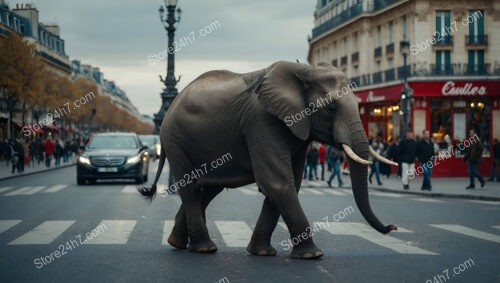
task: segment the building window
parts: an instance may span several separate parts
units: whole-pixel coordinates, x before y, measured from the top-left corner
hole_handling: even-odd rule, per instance
[[[490,105],[486,101],[478,99],[474,99],[469,102],[467,114],[468,116],[467,122],[468,130],[474,129],[480,138],[481,142],[483,143],[484,149],[483,156],[489,156],[490,127]]]
[[[470,10],[468,19],[473,19],[471,23],[469,23],[469,36],[479,37],[480,36],[484,36],[484,15],[482,10]]]
[[[450,51],[448,50],[437,50],[436,53],[435,68],[434,73],[438,75],[451,75],[451,58]]]
[[[467,73],[471,75],[477,75],[486,74],[486,70],[484,62],[484,50],[469,50],[468,53],[468,62]]]
[[[404,38],[408,38],[407,33],[408,29],[407,22],[407,16],[405,16],[407,15],[403,16],[403,36]]]
[[[436,32],[440,34],[439,35],[443,36],[442,35],[446,34],[446,31],[450,30],[450,11],[436,11]]]
[[[393,25],[393,21],[390,21],[389,24],[388,28],[389,36],[389,43],[393,43],[394,41],[394,34],[393,29],[394,31]]]
[[[343,55],[346,56],[347,54],[347,37],[344,37],[343,44]]]
[[[381,26],[378,26],[377,28],[376,39],[376,43],[377,45],[375,46],[380,47],[381,45]]]

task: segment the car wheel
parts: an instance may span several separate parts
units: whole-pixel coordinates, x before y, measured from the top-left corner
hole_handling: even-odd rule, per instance
[[[77,176],[77,184],[80,185],[84,185],[86,180],[84,178]]]
[[[92,179],[88,179],[89,184],[95,184],[96,183],[96,179],[90,178]]]

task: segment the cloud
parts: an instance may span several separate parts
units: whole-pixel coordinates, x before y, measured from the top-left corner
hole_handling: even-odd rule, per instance
[[[306,62],[308,48],[307,39],[313,26],[313,14],[316,1],[290,0],[286,2],[258,0],[252,1],[236,0],[188,1],[178,0],[182,11],[181,21],[178,25],[175,40],[189,36],[192,31],[197,37],[195,42],[183,47],[176,54],[176,76],[182,75],[182,79],[178,87],[179,91],[186,85],[203,72],[214,69],[226,69],[237,72],[248,72],[263,68],[278,60],[285,60]],[[163,1],[135,1],[130,0],[114,1],[89,0],[85,1],[32,0],[39,11],[41,22],[56,22],[60,25],[62,38],[66,41],[66,53],[73,59],[80,59],[84,63],[99,67],[107,79],[113,80],[126,91],[127,95],[141,113],[151,115],[159,110],[161,101],[160,94],[164,87],[157,76],[166,74],[166,60],[151,66],[146,57],[165,51],[167,40],[166,33],[159,19],[158,10]],[[198,31],[216,21],[221,25],[206,36],[200,37]]]

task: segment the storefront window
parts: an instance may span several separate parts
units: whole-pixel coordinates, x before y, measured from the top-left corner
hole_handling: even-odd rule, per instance
[[[488,102],[482,101],[471,101],[468,106],[468,120],[467,118],[468,129],[474,129],[480,138],[482,143],[484,147],[483,156],[490,156],[490,147],[489,143],[490,139],[490,131],[489,133],[490,125],[490,106]]]
[[[451,116],[451,104],[449,100],[434,100],[430,102],[430,109],[431,115],[430,119],[431,129],[431,134],[437,144],[440,151],[446,151],[451,144],[451,129],[452,125]]]

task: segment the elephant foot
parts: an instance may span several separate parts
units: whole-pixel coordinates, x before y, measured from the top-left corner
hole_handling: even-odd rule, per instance
[[[265,256],[275,256],[276,254],[276,250],[268,243],[256,243],[252,241],[251,241],[247,247],[246,250],[250,253],[254,255]]]
[[[172,247],[179,249],[186,249],[188,244],[188,240],[186,239],[179,240],[179,238],[175,237],[176,236],[172,233],[169,237],[167,241]]]
[[[294,246],[292,250],[292,258],[301,259],[317,259],[324,255],[323,254],[321,250],[313,243],[306,245]]]
[[[207,253],[212,253],[216,252],[218,248],[214,242],[210,240],[206,240],[208,241],[202,241],[194,243],[191,242],[189,245],[188,249],[190,252]]]

